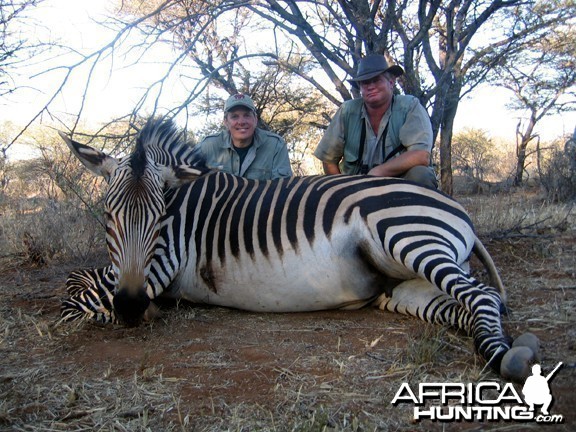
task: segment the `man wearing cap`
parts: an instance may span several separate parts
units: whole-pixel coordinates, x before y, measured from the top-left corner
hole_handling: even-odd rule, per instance
[[[375,176],[400,177],[433,188],[437,188],[437,180],[431,164],[431,152],[433,143],[431,122],[426,111],[417,98],[409,95],[394,95],[394,86],[397,78],[405,72],[399,65],[389,65],[382,55],[371,54],[361,59],[356,78],[352,79],[353,84],[359,86],[362,98],[345,101],[335,114],[319,144],[314,153],[317,158],[321,160],[326,174],[366,174]]]
[[[207,136],[200,142],[199,146],[206,159],[207,166],[236,175],[257,180],[268,180],[291,176],[292,172],[287,147],[283,139],[278,135],[257,127],[257,116],[254,102],[249,96],[242,94],[231,95],[225,103],[224,112],[224,125],[226,130],[214,135]]]

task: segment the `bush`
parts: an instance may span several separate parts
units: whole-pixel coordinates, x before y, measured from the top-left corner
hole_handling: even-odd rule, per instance
[[[103,187],[102,180],[93,176],[75,160],[71,158],[69,150],[59,138],[53,138],[49,147],[43,149],[39,158],[13,162],[5,161],[0,167],[0,215],[0,241],[3,245],[0,266],[4,268],[22,265],[45,265],[55,261],[86,261],[96,253],[101,255],[105,250],[105,230],[101,222]]]
[[[35,199],[36,208],[30,210],[28,204],[13,202],[16,206],[9,211],[5,211],[0,222],[0,238],[4,246],[2,251],[3,267],[22,265],[29,265],[42,266],[57,261],[87,261],[93,254],[104,251],[104,229],[93,215],[72,202],[59,202]]]
[[[542,185],[547,194],[548,198],[552,202],[567,202],[576,200],[576,167],[574,161],[570,159],[576,156],[557,147],[550,150],[548,157],[541,158],[540,165],[540,177]]]
[[[453,188],[455,194],[470,194],[493,193],[510,189],[510,180],[514,171],[515,163],[511,143],[504,142],[492,139],[485,130],[468,128],[455,134],[452,143]]]

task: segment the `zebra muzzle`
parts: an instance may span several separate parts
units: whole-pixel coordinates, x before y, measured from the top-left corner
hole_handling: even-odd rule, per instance
[[[138,326],[143,320],[145,312],[149,307],[151,302],[150,299],[144,290],[138,290],[135,294],[126,289],[120,289],[113,299],[113,305],[117,316],[121,322],[130,327]]]

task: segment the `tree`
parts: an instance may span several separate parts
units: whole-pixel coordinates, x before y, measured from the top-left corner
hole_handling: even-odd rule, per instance
[[[18,26],[25,20],[25,12],[30,9],[37,6],[42,0],[0,0],[0,106],[4,105],[3,100],[6,96],[12,93],[16,90],[15,86],[12,80],[12,75],[18,65],[32,58],[37,47],[35,44],[26,39],[22,32],[17,30]],[[6,152],[10,145],[6,139],[0,142],[0,164],[4,162],[6,158]]]
[[[13,92],[14,88],[10,79],[13,68],[25,59],[30,58],[32,53],[31,49],[34,48],[24,36],[21,32],[16,29],[17,25],[24,19],[25,12],[31,8],[36,6],[43,0],[0,0],[0,97],[4,96],[9,93]]]
[[[493,26],[492,30],[498,30],[499,40],[492,38],[482,44],[472,44],[481,27],[506,18],[501,12],[508,8],[530,7],[520,0],[464,1],[420,0],[417,5],[404,1],[327,0],[317,1],[289,1],[279,2],[275,0],[241,1],[165,1],[162,25],[155,27],[173,33],[180,42],[187,40],[186,51],[199,66],[205,77],[230,92],[230,77],[235,64],[243,58],[259,55],[269,57],[268,64],[273,63],[312,86],[335,108],[355,94],[347,85],[345,78],[353,75],[360,58],[367,53],[381,53],[404,66],[406,74],[400,84],[404,91],[418,97],[423,105],[430,107],[434,136],[440,135],[441,178],[444,191],[451,192],[451,146],[452,129],[460,98],[475,87],[485,76],[488,70],[529,34],[528,30],[507,34],[501,30],[507,26]],[[241,35],[245,24],[252,21],[248,11],[269,23],[273,41],[288,41],[289,48],[270,52],[252,52],[239,55]],[[234,13],[229,23],[233,37],[219,37],[223,28],[215,28],[221,18],[230,17]],[[551,24],[552,17],[547,15],[538,25]],[[320,70],[327,79],[319,79]]]
[[[171,115],[177,115],[182,111],[194,117],[208,120],[205,127],[196,132],[203,136],[221,129],[224,101],[230,94],[247,93],[254,99],[259,117],[259,127],[273,130],[284,137],[288,145],[295,173],[306,173],[301,166],[305,155],[311,153],[311,125],[323,124],[329,116],[329,111],[320,94],[296,77],[289,68],[280,66],[277,61],[283,54],[280,45],[267,44],[268,50],[248,51],[247,35],[265,32],[261,20],[254,20],[254,15],[246,8],[239,8],[240,2],[175,1],[171,2],[124,2],[122,12],[125,19],[122,25],[128,27],[136,15],[150,17],[139,25],[142,33],[159,40],[167,34],[171,35],[170,42],[181,55],[182,62],[192,62],[200,76],[184,77],[190,90],[185,99],[171,109]],[[290,51],[291,61],[306,62],[301,54],[294,50]],[[141,101],[148,96],[145,92]]]
[[[495,157],[494,145],[492,141],[484,130],[472,129],[467,129],[455,135],[452,148],[453,150],[454,169],[461,172],[477,181],[482,182],[486,180],[486,176],[490,174],[494,165]]]
[[[152,101],[154,113],[161,105],[160,100],[171,80],[178,80],[186,87],[185,96],[170,109],[169,115],[188,113],[194,103],[202,99],[208,112],[221,104],[222,94],[212,95],[215,88],[227,94],[237,91],[253,92],[260,76],[256,72],[264,66],[273,74],[286,74],[289,91],[274,93],[287,99],[276,105],[296,106],[290,98],[295,88],[307,85],[309,98],[300,98],[302,109],[294,110],[296,117],[313,107],[321,111],[305,121],[308,125],[325,127],[332,112],[344,101],[357,95],[346,81],[354,72],[361,57],[368,53],[381,53],[404,66],[406,73],[400,84],[405,93],[413,94],[430,110],[434,133],[440,137],[441,173],[443,190],[451,192],[451,148],[452,128],[460,98],[470,92],[508,55],[524,49],[522,43],[534,33],[566,22],[565,13],[550,6],[535,20],[525,18],[534,13],[536,2],[519,0],[420,0],[416,3],[405,0],[289,0],[281,2],[274,0],[157,0],[148,2],[122,1],[123,13],[114,19],[118,27],[116,36],[98,51],[82,55],[77,62],[63,67],[66,72],[63,86],[74,68],[89,66],[92,74],[98,62],[117,55],[123,44],[132,43],[123,49],[139,60],[157,44],[170,44],[175,48],[173,60],[167,65],[165,74],[150,84],[127,118],[135,118],[140,110]],[[137,43],[128,36],[141,35]],[[324,107],[325,103],[332,104],[329,110]]]
[[[514,183],[517,187],[522,184],[526,170],[527,158],[537,150],[535,145],[533,149],[529,148],[532,143],[539,143],[539,137],[536,131],[537,123],[546,116],[576,109],[576,47],[574,43],[576,32],[572,26],[557,26],[553,30],[542,35],[525,49],[507,57],[505,61],[497,67],[497,77],[492,81],[513,92],[514,100],[509,104],[510,108],[526,113],[518,122],[516,136],[516,144],[517,161]],[[570,1],[572,5],[572,17],[576,21],[574,2]]]
[[[541,183],[546,192],[547,199],[553,202],[576,202],[576,146],[575,135],[566,141],[560,140],[553,142],[545,149],[538,149],[538,171]],[[576,129],[574,133],[576,136]]]
[[[435,138],[440,131],[440,154],[442,187],[447,193],[452,193],[451,145],[452,129],[459,101],[466,86],[471,90],[490,66],[490,62],[480,62],[499,45],[508,45],[518,36],[509,37],[504,35],[497,45],[492,40],[485,48],[470,53],[469,46],[478,30],[496,16],[500,10],[522,4],[522,1],[462,1],[420,0],[415,7],[407,1],[316,1],[308,2],[286,1],[286,7],[273,0],[252,2],[251,8],[260,15],[299,39],[314,57],[344,100],[351,97],[335,68],[340,69],[348,75],[352,75],[361,56],[368,53],[381,53],[405,66],[406,75],[400,83],[405,92],[417,96],[424,106],[431,106],[431,118]],[[316,13],[322,25],[315,25],[311,20]]]

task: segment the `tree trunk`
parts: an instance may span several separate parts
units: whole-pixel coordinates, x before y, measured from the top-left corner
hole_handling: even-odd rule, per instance
[[[440,134],[440,189],[448,195],[452,195],[453,191],[453,183],[451,159],[451,149],[452,129],[448,127],[442,127]]]
[[[520,141],[517,145],[517,161],[514,180],[514,186],[521,186],[523,182],[523,174],[525,169],[526,157],[526,149],[528,142],[525,137],[521,135]]]
[[[453,192],[452,163],[452,153],[451,146],[454,122],[459,102],[459,96],[462,85],[458,79],[453,79],[452,81],[443,83],[441,91],[437,94],[433,107],[431,118],[434,137],[440,136],[439,142],[440,164],[440,189],[451,196]]]
[[[517,137],[517,147],[516,151],[517,155],[517,160],[514,181],[514,186],[521,186],[523,183],[523,175],[526,168],[527,147],[534,138],[533,132],[537,121],[535,110],[532,110],[531,115],[525,130],[521,131],[521,122],[518,123],[516,131]]]

